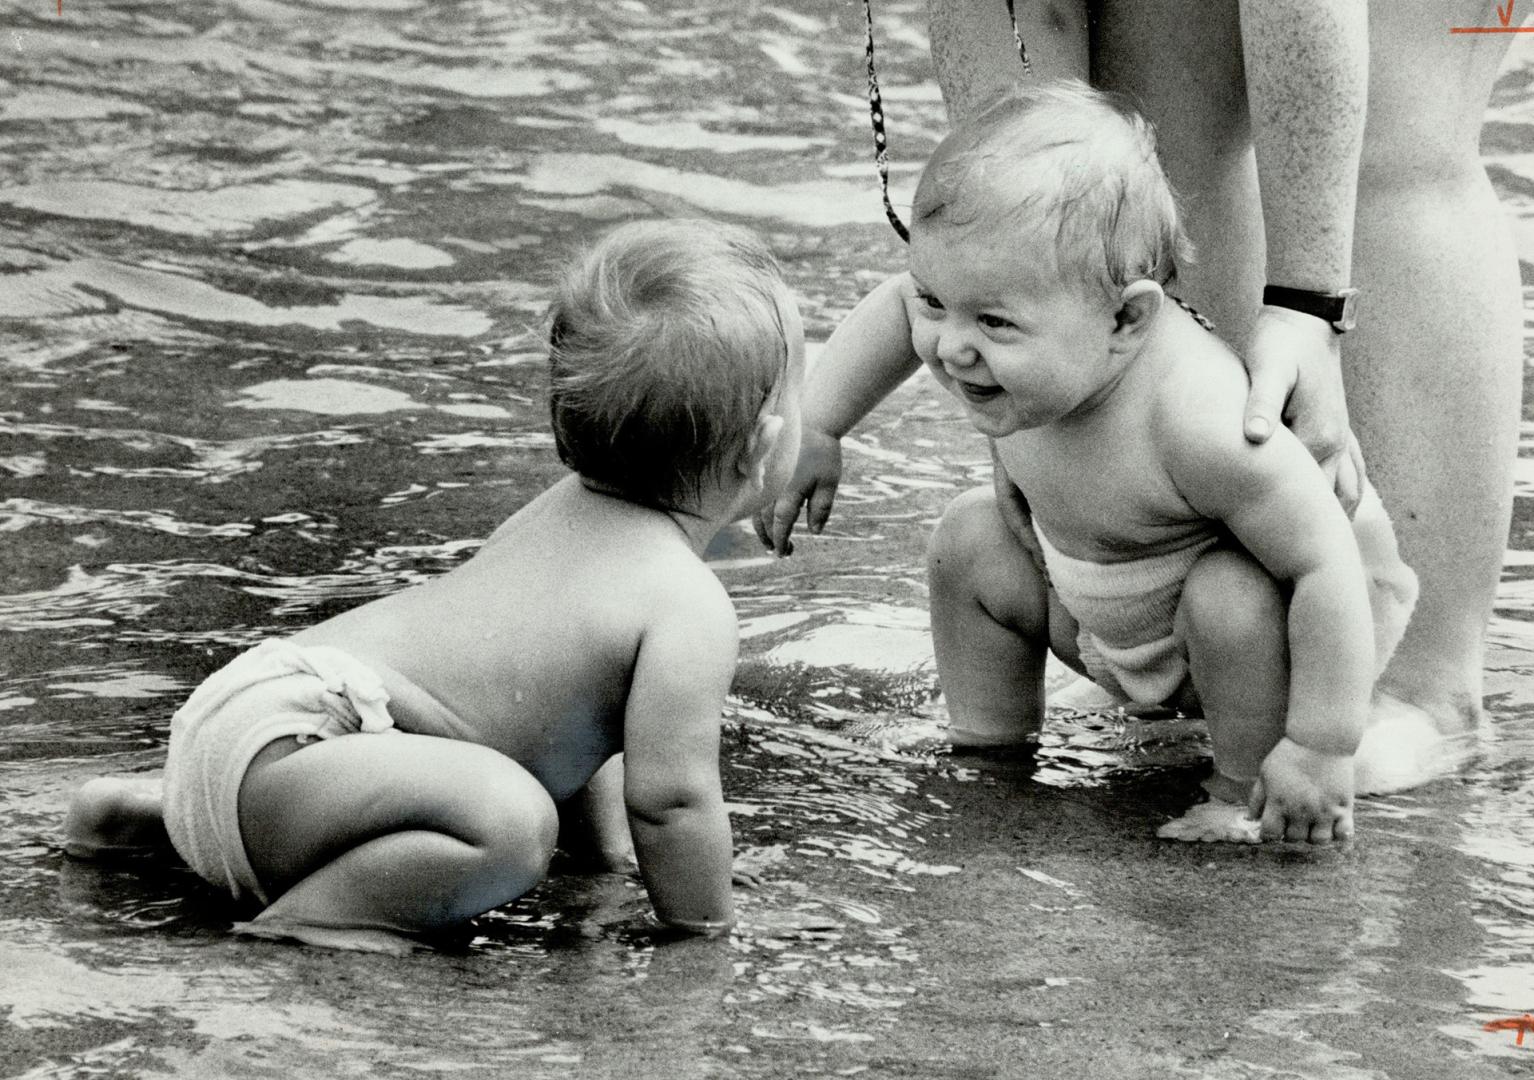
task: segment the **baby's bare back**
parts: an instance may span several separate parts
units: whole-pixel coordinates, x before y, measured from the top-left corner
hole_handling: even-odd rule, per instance
[[[585,491],[571,478],[553,487],[505,522],[472,559],[440,578],[362,606],[299,633],[298,641],[335,646],[377,667],[391,695],[390,711],[401,730],[479,742],[498,750],[527,767],[557,800],[577,791],[606,759],[621,749],[624,712],[635,659],[655,593],[706,571],[665,516]]]

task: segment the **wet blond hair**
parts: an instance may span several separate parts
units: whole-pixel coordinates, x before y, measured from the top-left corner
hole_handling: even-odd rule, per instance
[[[939,144],[926,166],[916,189],[912,226],[919,228],[940,224],[961,227],[987,237],[1014,236],[1052,243],[1056,266],[1062,276],[1105,291],[1114,300],[1130,282],[1146,278],[1167,286],[1175,280],[1179,264],[1191,261],[1192,248],[1182,228],[1177,200],[1158,159],[1153,128],[1137,111],[1117,97],[1072,80],[1038,87],[1015,87],[1000,94]]]
[[[617,227],[594,245],[565,274],[549,312],[551,418],[560,459],[586,479],[638,504],[682,510],[694,504],[707,483],[720,479],[745,450],[757,418],[786,369],[789,348],[778,304],[784,288],[778,265],[762,242],[745,229],[706,221],[681,219],[636,222]]]

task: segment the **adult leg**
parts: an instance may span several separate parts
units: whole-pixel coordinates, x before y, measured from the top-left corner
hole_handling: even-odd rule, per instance
[[[1189,574],[1177,613],[1178,633],[1186,643],[1191,679],[1210,730],[1215,772],[1205,783],[1211,799],[1157,830],[1165,838],[1193,841],[1258,842],[1257,822],[1246,816],[1246,801],[1264,759],[1283,736],[1287,714],[1289,671],[1287,605],[1275,581],[1250,555],[1219,549],[1201,558]]]
[[[1344,342],[1344,370],[1351,415],[1370,473],[1394,521],[1405,561],[1417,571],[1421,587],[1415,614],[1381,683],[1383,716],[1422,710],[1447,734],[1467,732],[1480,719],[1484,637],[1507,540],[1521,395],[1521,307],[1517,261],[1496,198],[1478,157],[1478,138],[1489,93],[1508,38],[1504,35],[1449,35],[1447,25],[1484,23],[1485,7],[1476,3],[1403,4],[1380,0],[1370,4],[1370,93],[1354,248],[1355,279],[1366,297],[1362,326]]]
[[[930,46],[937,78],[952,124],[973,114],[990,95],[1024,78],[1004,0],[928,0]],[[1088,24],[1086,0],[1016,0],[1017,26],[1028,48],[1032,79],[1088,78]]]
[[[345,736],[294,749],[290,740],[278,741],[259,755],[242,783],[239,800],[241,830],[252,867],[275,899],[244,931],[332,946],[396,951],[414,946],[404,935],[441,930],[520,896],[544,875],[557,838],[558,814],[548,794],[523,766],[487,747],[455,740],[401,733]]]
[[[1095,6],[1092,43],[1092,83],[1127,96],[1155,126],[1161,160],[1185,213],[1187,231],[1196,248],[1196,261],[1181,272],[1174,290],[1214,321],[1222,336],[1239,349],[1247,337],[1260,300],[1264,274],[1264,243],[1244,79],[1237,0],[1206,0],[1197,5],[1196,17],[1182,0],[1101,0]]]
[[[939,679],[951,716],[950,740],[960,746],[1016,745],[1038,731],[1044,715],[1044,664],[1052,639],[1061,658],[1076,662],[1074,622],[1050,601],[1042,571],[1002,520],[992,488],[970,490],[950,504],[933,535],[928,554],[931,622]]]

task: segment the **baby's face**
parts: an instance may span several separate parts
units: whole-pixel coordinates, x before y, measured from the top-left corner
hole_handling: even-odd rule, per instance
[[[1053,253],[1036,244],[991,242],[987,233],[939,225],[914,229],[910,246],[910,268],[917,290],[907,301],[914,350],[936,377],[964,406],[973,426],[992,439],[1051,424],[1090,410],[1110,392],[1124,369],[1124,360],[1109,351],[1116,311],[1106,297],[1092,296],[1084,286],[1062,280],[1055,271]]]

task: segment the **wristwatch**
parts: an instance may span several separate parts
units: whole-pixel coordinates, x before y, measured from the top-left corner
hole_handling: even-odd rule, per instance
[[[1359,290],[1355,288],[1346,288],[1333,292],[1314,291],[1267,284],[1264,290],[1262,304],[1287,308],[1317,317],[1330,324],[1334,332],[1340,334],[1355,328]]]

